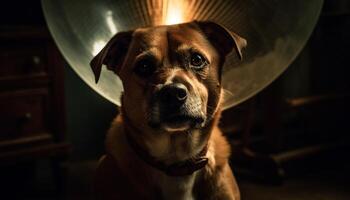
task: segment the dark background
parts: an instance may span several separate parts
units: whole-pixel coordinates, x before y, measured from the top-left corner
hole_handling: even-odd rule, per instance
[[[326,0],[320,19],[312,35],[304,49],[282,76],[256,96],[243,104],[224,113],[222,127],[232,144],[234,151],[231,162],[238,177],[243,199],[310,199],[314,200],[333,199],[346,199],[350,198],[349,169],[349,121],[350,63],[349,59],[350,35],[350,2],[346,0]],[[104,153],[104,140],[105,134],[112,120],[117,115],[117,107],[96,93],[85,84],[65,62],[64,64],[64,87],[66,122],[66,141],[70,143],[72,150],[68,157],[63,163],[67,177],[63,183],[65,190],[57,190],[50,165],[45,158],[34,161],[36,174],[27,184],[34,185],[30,191],[24,190],[18,197],[12,193],[3,199],[79,199],[91,197],[90,184],[97,159]],[[5,1],[1,4],[0,23],[2,27],[13,26],[46,26],[41,10],[40,1]],[[11,178],[21,181],[20,173]],[[32,170],[25,170],[24,174],[32,173]],[[0,169],[6,171],[9,167]]]

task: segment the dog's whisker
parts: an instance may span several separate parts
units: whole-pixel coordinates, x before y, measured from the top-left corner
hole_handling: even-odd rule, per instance
[[[233,97],[234,96],[232,92],[228,90],[224,89],[223,90],[223,97],[224,99],[228,97],[226,96],[230,96]]]

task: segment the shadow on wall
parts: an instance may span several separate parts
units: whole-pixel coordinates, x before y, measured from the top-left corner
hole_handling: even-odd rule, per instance
[[[91,89],[66,63],[65,72],[65,89],[67,126],[67,137],[72,146],[73,150],[71,156],[71,160],[77,160],[98,159],[104,152],[104,143],[105,135],[113,119],[117,113],[117,107]]]

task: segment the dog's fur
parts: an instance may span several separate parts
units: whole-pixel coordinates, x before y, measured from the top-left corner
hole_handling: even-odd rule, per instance
[[[220,103],[222,98],[221,77],[221,70],[226,56],[234,49],[238,57],[242,58],[241,49],[246,46],[246,41],[236,34],[213,22],[195,22],[168,26],[140,28],[133,31],[123,32],[116,34],[92,61],[91,65],[97,82],[99,78],[102,64],[106,65],[108,69],[113,70],[122,80],[124,91],[121,99],[122,105],[119,114],[113,123],[106,140],[106,155],[101,158],[97,171],[95,182],[95,191],[98,199],[174,199],[178,200],[207,199],[234,200],[240,199],[237,185],[228,163],[228,158],[230,154],[230,147],[218,127],[218,123],[220,115]],[[129,137],[147,154],[164,165],[169,165],[196,157],[207,146],[205,156],[209,159],[205,167],[187,175],[173,177],[150,165],[136,153],[130,144]],[[160,93],[167,85],[181,85],[187,93],[185,102],[174,109],[168,101],[160,100]],[[199,69],[195,67],[198,63],[203,63]],[[199,58],[193,56],[197,53],[203,57]],[[178,121],[174,118],[188,117]]]

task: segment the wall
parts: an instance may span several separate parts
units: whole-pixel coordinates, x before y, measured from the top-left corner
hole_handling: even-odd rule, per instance
[[[104,152],[104,140],[105,134],[109,127],[111,122],[116,115],[117,111],[117,107],[92,90],[83,80],[79,78],[77,74],[66,64],[65,71],[65,92],[66,104],[67,126],[67,136],[73,147],[71,159],[76,160],[96,159]]]

